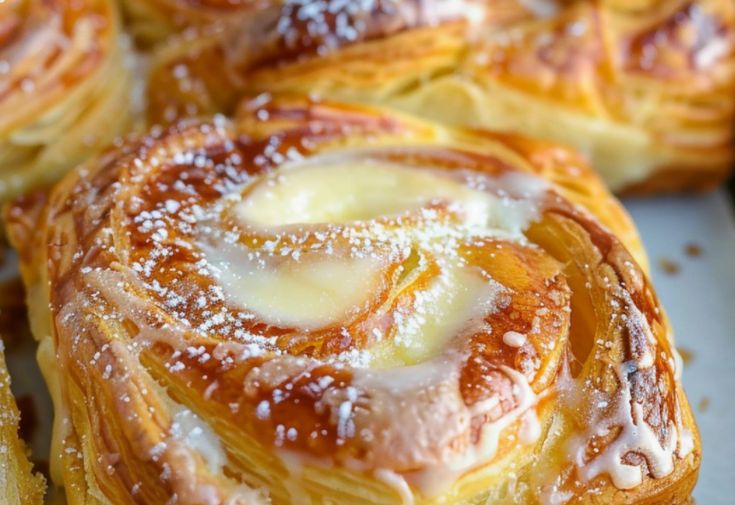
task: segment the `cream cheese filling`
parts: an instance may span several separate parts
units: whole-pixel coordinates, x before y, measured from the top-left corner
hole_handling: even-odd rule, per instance
[[[465,265],[456,251],[462,241],[474,237],[500,236],[521,240],[524,227],[537,214],[536,199],[524,197],[542,190],[531,177],[514,174],[495,178],[473,175],[473,180],[463,180],[457,173],[413,167],[375,160],[332,157],[318,158],[287,163],[272,172],[255,177],[242,191],[242,199],[227,211],[240,226],[265,233],[295,237],[307,232],[324,237],[336,232],[338,239],[356,240],[358,245],[350,248],[315,245],[302,250],[294,247],[251,250],[239,243],[218,238],[201,242],[203,255],[230,300],[275,325],[313,329],[343,322],[371,301],[389,262],[404,261],[411,253],[420,257],[418,269],[422,269],[427,255],[439,265],[440,273],[430,284],[413,293],[413,304],[398,311],[390,339],[373,351],[384,367],[418,362],[435,354],[465,324],[490,309],[501,286]],[[442,205],[453,215],[451,223],[441,222],[433,206]],[[408,215],[420,214],[423,223],[409,223]],[[369,242],[381,244],[366,254],[363,246]],[[386,218],[397,220],[399,226],[384,226]],[[522,192],[524,200],[509,197]],[[497,194],[487,190],[501,188]]]

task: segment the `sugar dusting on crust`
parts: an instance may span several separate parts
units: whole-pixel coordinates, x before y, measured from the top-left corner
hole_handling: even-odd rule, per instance
[[[415,0],[398,1],[394,0],[288,0],[284,3],[277,25],[277,31],[283,37],[285,45],[290,48],[316,46],[317,53],[322,54],[348,43],[375,36],[375,32],[394,32],[403,29],[426,25],[430,26],[457,19],[468,19],[473,22],[478,22],[484,16],[484,8],[481,2],[469,0],[443,0],[435,1]]]
[[[227,33],[223,47],[226,59],[234,66],[244,70],[252,65],[297,60],[303,56],[326,56],[346,46],[391,36],[412,29],[437,26],[442,24],[463,21],[472,29],[479,27],[486,16],[487,5],[480,0],[287,0],[272,5],[244,18],[244,23]],[[188,79],[180,79],[183,85],[190,86]],[[181,78],[185,77],[186,68],[182,67]]]

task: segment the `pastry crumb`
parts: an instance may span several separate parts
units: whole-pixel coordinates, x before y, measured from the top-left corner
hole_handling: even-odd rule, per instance
[[[696,258],[702,256],[703,252],[702,248],[699,244],[692,242],[685,244],[685,252],[688,257],[692,258]]]
[[[686,348],[682,347],[677,347],[677,351],[678,351],[682,359],[682,361],[685,366],[690,364],[693,360],[694,356],[693,352]]]
[[[707,411],[710,405],[710,398],[706,396],[703,396],[700,400],[698,404],[698,408],[699,412],[703,413]]]
[[[659,266],[665,273],[670,275],[674,275],[679,273],[681,269],[680,265],[674,261],[670,259],[662,257],[658,261]]]

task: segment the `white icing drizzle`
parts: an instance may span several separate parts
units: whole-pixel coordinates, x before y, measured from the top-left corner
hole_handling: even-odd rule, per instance
[[[496,421],[485,425],[482,430],[479,443],[475,450],[470,451],[471,456],[469,459],[476,462],[490,460],[495,456],[502,431],[508,427],[522,416],[535,418],[535,411],[531,409],[536,405],[538,398],[531,388],[525,375],[509,367],[501,366],[500,368],[513,382],[513,393],[517,403],[516,407]],[[491,398],[474,406],[470,409],[475,416],[491,410],[497,405],[497,398]],[[468,469],[475,465],[467,462],[462,458],[452,466]],[[537,419],[533,421],[537,423]]]
[[[603,452],[588,462],[584,462],[587,445],[587,436],[576,449],[575,459],[581,479],[589,481],[602,474],[608,474],[617,489],[631,489],[641,484],[643,475],[641,466],[623,463],[623,459],[630,451],[644,455],[648,464],[648,469],[655,478],[663,478],[672,472],[674,467],[674,452],[677,446],[677,429],[672,421],[668,427],[669,435],[662,446],[657,435],[644,419],[643,405],[632,401],[630,386],[623,369],[619,373],[621,383],[615,414],[594,425],[595,434],[604,435],[614,427],[619,426],[621,430],[616,439],[605,448]]]
[[[679,444],[677,452],[678,457],[683,459],[689,455],[694,449],[695,442],[693,433],[689,430],[683,427],[679,427]]]
[[[633,300],[629,292],[623,288],[618,290],[621,297],[625,300],[627,315],[624,322],[632,339],[631,343],[636,361],[636,367],[640,369],[646,369],[654,366],[655,358],[653,353],[657,346],[656,339],[650,327],[646,322],[646,318]],[[645,342],[639,340],[644,338]]]
[[[673,367],[675,380],[679,383],[682,379],[683,370],[684,366],[683,359],[680,353],[676,347],[674,338],[670,335],[669,340],[671,344],[671,349],[673,360]]]
[[[371,407],[381,418],[385,417],[384,407],[396,408],[390,417],[390,433],[359,433],[363,437],[373,437],[390,434],[396,452],[405,453],[427,450],[420,444],[426,434],[417,433],[436,425],[430,420],[426,424],[418,417],[422,412],[411,408],[416,405],[413,397],[431,394],[436,398],[438,410],[429,415],[446,420],[449,425],[457,424],[457,430],[450,431],[449,438],[468,429],[472,416],[481,416],[497,407],[499,401],[493,398],[479,403],[468,409],[461,398],[457,387],[458,373],[456,366],[460,357],[456,355],[454,359],[431,360],[412,366],[379,371],[370,369],[357,370],[353,383],[362,388],[369,387],[376,397],[382,397],[384,391],[395,397],[404,398],[403,402],[380,403]],[[478,445],[470,444],[459,450],[446,446],[441,447],[434,460],[419,470],[405,473],[382,467],[373,468],[372,474],[397,492],[403,505],[413,505],[415,500],[414,487],[425,497],[436,497],[446,491],[460,476],[492,460],[504,430],[519,421],[519,441],[524,444],[534,443],[540,435],[540,425],[534,408],[538,400],[523,374],[506,367],[500,367],[513,383],[513,392],[517,405],[513,410],[484,427]],[[328,460],[320,460],[301,453],[280,450],[279,455],[290,475],[284,484],[295,503],[309,505],[311,501],[304,501],[305,491],[300,479],[305,464],[328,469],[335,463]],[[353,411],[353,404],[349,400],[340,404],[340,416],[353,427],[351,419],[344,410],[354,415],[373,415],[369,412]],[[358,460],[343,461],[344,466],[358,472],[371,472],[371,464]]]
[[[700,49],[695,54],[695,63],[698,68],[705,69],[711,66],[728,53],[730,49],[731,44],[726,38],[715,38],[710,40]]]
[[[397,492],[401,500],[401,505],[413,505],[415,501],[413,492],[404,477],[388,469],[379,469],[374,472],[375,477],[389,486]]]
[[[513,331],[506,331],[503,336],[503,342],[507,345],[511,347],[520,347],[524,345],[526,341],[526,335]]]
[[[220,439],[208,424],[191,411],[185,408],[181,408],[174,416],[170,431],[171,437],[182,442],[199,453],[208,465],[211,472],[216,473],[220,472],[227,461],[227,457],[222,447]]]
[[[537,415],[534,410],[529,410],[521,418],[522,423],[519,432],[519,441],[524,444],[530,444],[536,442],[540,437],[542,428]]]
[[[462,475],[490,461],[495,457],[501,436],[506,429],[519,420],[524,424],[531,423],[531,428],[526,439],[520,443],[533,443],[540,433],[534,427],[539,423],[534,408],[538,401],[538,397],[533,391],[524,375],[510,368],[502,366],[502,370],[513,382],[513,391],[517,404],[515,408],[498,419],[483,426],[478,444],[468,444],[462,451],[446,455],[446,459],[437,462],[407,476],[407,480],[421,491],[422,495],[428,497],[438,496]],[[480,416],[497,407],[499,399],[491,398],[470,407],[471,416]],[[409,425],[403,429],[412,429]]]
[[[564,505],[570,501],[575,495],[570,491],[561,491],[558,483],[555,483],[550,486],[543,489],[539,497],[539,499],[542,505]]]

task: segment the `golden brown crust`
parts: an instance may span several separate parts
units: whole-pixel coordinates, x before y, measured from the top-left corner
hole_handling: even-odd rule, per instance
[[[0,470],[0,501],[7,505],[42,505],[45,489],[45,482],[43,476],[34,473],[31,464],[28,460],[26,447],[18,434],[20,415],[10,388],[10,378],[7,371],[4,355],[4,346],[0,339]]]
[[[241,104],[235,121],[186,122],[129,143],[65,179],[46,200],[21,201],[6,213],[12,239],[20,253],[36,333],[52,360],[44,361],[60,421],[56,429],[61,465],[56,470],[72,504],[94,502],[164,504],[175,496],[179,503],[212,504],[290,503],[297,496],[342,503],[431,503],[450,493],[456,503],[531,503],[550,497],[570,503],[678,503],[687,499],[696,480],[701,451],[695,425],[678,379],[669,327],[645,273],[625,246],[639,248],[638,238],[624,213],[580,159],[561,148],[512,136],[449,128],[376,109],[294,99],[259,99]],[[333,307],[350,298],[348,313],[333,312],[302,294],[335,276]],[[383,181],[399,180],[399,197],[382,200]],[[270,203],[281,191],[298,191],[288,204]],[[35,233],[25,215],[40,210],[41,226]],[[270,291],[284,285],[274,305],[267,302]],[[464,293],[487,304],[459,303]],[[437,284],[446,294],[432,298],[430,286]],[[460,317],[460,326],[442,326],[453,317]]]
[[[299,3],[273,2],[244,14],[228,27],[172,41],[156,55],[151,78],[149,116],[153,122],[166,122],[181,116],[231,111],[240,95],[260,92],[293,93],[389,106],[452,124],[508,131],[570,145],[582,152],[614,191],[652,192],[703,189],[723,180],[732,166],[735,105],[735,8],[730,0],[668,0],[660,2],[582,1],[538,3],[551,9],[545,13],[531,12],[525,2],[467,0],[442,3],[404,1],[399,9],[390,2],[370,2],[361,10],[330,13],[330,2]]]
[[[12,0],[0,4],[0,142],[0,205],[24,192],[47,187],[88,157],[97,153],[126,129],[130,121],[130,93],[131,81],[127,50],[122,44],[116,4],[111,0],[54,1]]]

